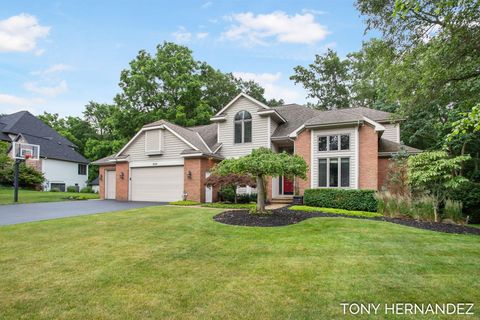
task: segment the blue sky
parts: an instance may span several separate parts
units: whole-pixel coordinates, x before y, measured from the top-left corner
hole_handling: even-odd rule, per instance
[[[322,53],[328,48],[334,48],[342,57],[352,50],[358,50],[365,39],[363,22],[351,1],[218,1],[214,0],[190,1],[117,0],[112,1],[2,1],[0,15],[0,113],[8,113],[20,110],[29,110],[37,115],[45,111],[58,113],[63,116],[70,115],[80,115],[88,101],[111,102],[114,95],[119,92],[118,83],[120,73],[136,55],[141,48],[154,53],[155,46],[164,41],[172,41],[186,45],[192,49],[197,60],[206,61],[211,65],[225,72],[232,72],[246,79],[255,79],[265,87],[267,97],[283,98],[287,102],[305,103],[305,92],[288,79],[296,65],[306,65],[312,61],[316,53]]]

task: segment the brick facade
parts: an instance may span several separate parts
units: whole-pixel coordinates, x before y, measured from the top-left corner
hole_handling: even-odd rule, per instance
[[[304,180],[299,178],[298,177],[296,183],[298,184],[300,196],[301,194],[302,196],[305,190],[311,187],[311,130],[307,129],[300,133],[294,142],[295,153],[302,157],[306,162],[308,166],[307,173],[306,173],[308,179]]]
[[[379,158],[378,161],[378,190],[381,190],[383,186],[384,187],[388,174],[389,167],[391,160],[390,158]]]
[[[115,170],[115,165],[109,165],[107,166],[100,166],[99,169],[99,196],[101,200],[105,199],[105,181],[106,179],[105,170]]]
[[[359,189],[371,189],[376,190],[378,186],[378,133],[370,126],[366,124],[359,127]]]
[[[210,170],[214,166],[216,162],[212,159],[200,158],[186,158],[184,161],[184,190],[187,194],[187,200],[190,200],[200,202],[205,202],[205,186],[206,172]],[[217,201],[217,196],[218,190],[215,188],[212,192],[212,201]]]
[[[121,162],[116,164],[116,200],[124,201],[128,201],[129,187],[129,163],[127,162]],[[123,174],[123,179],[122,177]]]

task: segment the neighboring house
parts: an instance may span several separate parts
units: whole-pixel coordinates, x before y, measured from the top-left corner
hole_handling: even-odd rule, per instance
[[[99,177],[96,178],[89,183],[89,187],[90,185],[91,187],[93,191],[93,192],[98,193],[99,191]]]
[[[379,189],[384,183],[388,168],[388,160],[402,148],[411,153],[416,153],[420,150],[400,145],[400,123],[394,120],[391,113],[365,108],[355,108],[327,111],[320,111],[294,104],[277,107],[269,107],[247,95],[242,93],[211,118],[212,124],[186,128],[162,120],[146,125],[116,154],[93,162],[100,166],[99,187],[101,198],[137,201],[172,201],[184,198],[202,202],[215,201],[215,192],[204,186],[205,179],[213,165],[225,158],[244,156],[256,148],[263,147],[270,148],[276,152],[285,152],[297,154],[304,158],[309,167],[306,180],[299,179],[295,182],[282,177],[275,177],[268,181],[268,199],[292,198],[296,183],[301,194],[308,188],[330,188]]]
[[[44,190],[49,190],[55,188],[65,191],[68,186],[76,186],[80,189],[86,186],[88,174],[88,167],[89,161],[75,150],[75,145],[43,122],[27,111],[22,111],[16,113],[0,116],[0,140],[10,143],[15,142],[19,142],[40,145],[40,160],[36,161],[32,160],[27,160],[27,164],[33,166],[44,174],[46,180],[43,186]]]

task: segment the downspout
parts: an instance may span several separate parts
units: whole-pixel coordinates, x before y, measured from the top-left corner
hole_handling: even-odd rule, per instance
[[[360,120],[358,120],[357,123],[357,128],[355,138],[355,154],[356,174],[356,189],[359,189],[359,179],[360,175],[359,158],[359,150],[360,146],[359,143],[359,136]]]

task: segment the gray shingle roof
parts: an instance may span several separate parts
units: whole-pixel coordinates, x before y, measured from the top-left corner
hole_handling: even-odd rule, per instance
[[[315,117],[309,120],[305,123],[307,126],[322,125],[341,123],[353,122],[358,121],[362,121],[364,116],[372,120],[381,122],[386,121],[392,119],[392,114],[387,112],[361,107],[354,108],[349,108],[333,110],[325,111],[322,112]]]
[[[297,104],[289,104],[273,108],[281,115],[281,116],[287,120],[287,122],[277,127],[272,136],[276,138],[286,137],[305,123],[305,122],[321,113],[320,111]]]
[[[187,141],[204,153],[210,153],[210,152],[203,142],[202,139],[196,131],[174,124],[164,120],[161,120],[145,125],[144,128],[152,127],[161,125],[165,125],[174,131]]]
[[[89,163],[89,160],[84,157],[74,149],[75,145],[66,138],[62,136],[42,121],[27,111],[23,111],[0,117],[1,131],[4,136],[8,133],[17,135],[21,134],[28,143],[40,145],[40,157],[83,163]]]
[[[188,127],[188,129],[192,130],[199,133],[200,135],[210,148],[212,148],[217,142],[217,129],[218,125],[217,123],[214,123],[206,125],[192,127]]]
[[[401,151],[402,149],[406,151],[408,153],[419,153],[423,151],[400,143],[398,143],[387,139],[381,138],[379,142],[379,153],[395,153]]]

